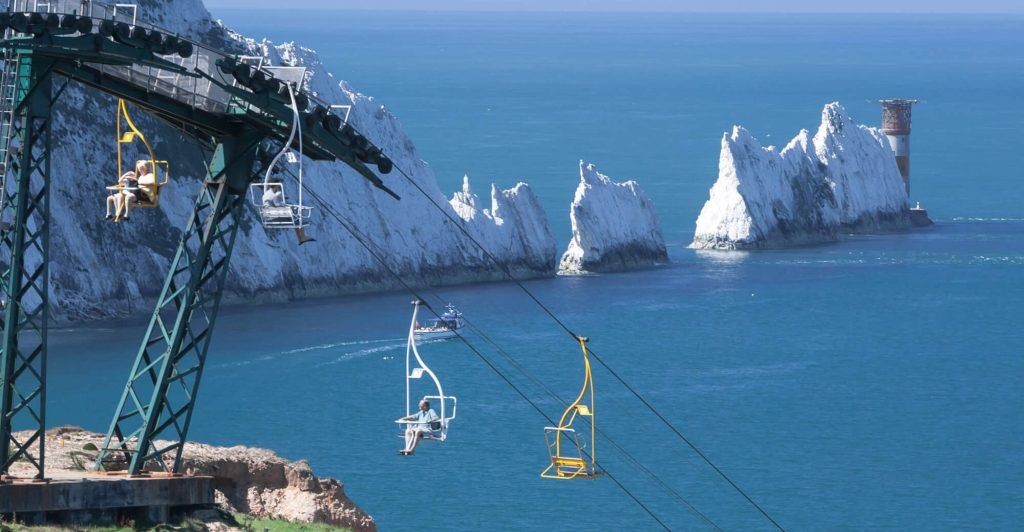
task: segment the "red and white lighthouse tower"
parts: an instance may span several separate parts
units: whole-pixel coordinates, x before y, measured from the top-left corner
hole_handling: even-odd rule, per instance
[[[912,107],[919,100],[909,99],[887,99],[878,101],[882,106],[882,131],[887,137],[890,145],[895,155],[897,164],[905,185],[908,197],[910,193],[910,142]]]
[[[903,180],[909,201],[910,191],[910,141],[912,110],[913,105],[919,102],[915,99],[885,99],[877,101],[882,105],[882,131],[886,136],[895,156],[896,163]],[[915,207],[911,208],[911,219],[915,225],[923,226],[932,224],[925,209],[921,209],[919,202]]]

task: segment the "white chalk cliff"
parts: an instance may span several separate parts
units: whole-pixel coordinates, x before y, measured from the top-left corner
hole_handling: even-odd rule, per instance
[[[463,220],[474,239],[487,243],[488,252],[504,264],[518,264],[528,270],[546,272],[551,271],[557,250],[557,245],[540,202],[526,183],[520,182],[512,189],[500,190],[492,183],[490,191],[490,208],[482,208],[479,198],[472,191],[468,176],[464,176],[462,190],[455,193],[449,203],[457,215]]]
[[[580,179],[570,211],[572,238],[560,262],[559,273],[604,272],[620,271],[667,262],[667,253],[659,221],[653,203],[635,181],[617,182],[598,172],[595,165],[580,161]]]
[[[813,137],[804,129],[779,152],[773,147],[764,147],[744,128],[736,126],[722,138],[718,177],[697,220],[692,247],[700,249],[742,249],[779,247],[833,241],[842,233],[879,231],[910,227],[908,198],[891,149],[883,133],[878,129],[855,124],[840,104],[832,102],[824,107],[819,128]]]
[[[137,111],[136,122],[152,142],[159,158],[172,161],[172,181],[161,193],[161,208],[135,211],[130,222],[115,224],[103,220],[105,188],[115,180],[115,155],[113,138],[114,99],[72,82],[55,108],[51,248],[51,309],[58,320],[86,319],[148,312],[159,291],[182,228],[192,208],[203,176],[203,155],[196,143],[176,130]],[[292,44],[277,45],[246,39],[213,20],[200,0],[139,0],[139,17],[211,46],[248,55],[264,55],[271,65],[301,65],[310,69],[309,89],[331,103],[352,105],[351,122],[395,161],[436,203],[461,218],[469,231],[521,278],[554,275],[557,252],[547,220],[527,186],[521,184],[507,191],[492,190],[491,206],[483,210],[447,202],[429,165],[422,160],[397,119],[372,98],[359,93],[327,72],[314,51]],[[395,170],[383,180],[403,198],[398,202],[371,186],[345,164],[305,161],[306,182],[367,239],[409,283],[440,284],[503,279],[501,271],[475,247],[435,207]],[[277,300],[398,288],[398,284],[356,240],[314,203],[313,235],[318,241],[299,248],[291,231],[264,230],[254,212],[248,211],[234,249],[225,301]],[[291,198],[297,193],[294,181],[285,190]]]

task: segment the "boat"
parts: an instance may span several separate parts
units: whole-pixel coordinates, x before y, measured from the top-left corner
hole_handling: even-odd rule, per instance
[[[431,324],[427,326],[423,326],[416,324],[414,330],[414,337],[417,341],[441,339],[447,339],[457,336],[457,331],[465,326],[462,314],[450,303],[445,307],[445,311],[439,318],[432,320]]]

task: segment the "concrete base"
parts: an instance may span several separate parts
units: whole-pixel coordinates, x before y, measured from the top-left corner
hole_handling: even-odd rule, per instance
[[[178,508],[214,505],[213,477],[158,476],[134,477],[83,472],[62,474],[46,481],[6,480],[0,484],[0,515],[6,520],[15,519],[19,522],[29,524],[59,523],[64,524],[116,523],[128,519],[156,523],[167,522],[172,511]]]
[[[910,219],[913,226],[918,227],[926,227],[934,224],[934,222],[929,218],[927,209],[916,207],[910,209]]]

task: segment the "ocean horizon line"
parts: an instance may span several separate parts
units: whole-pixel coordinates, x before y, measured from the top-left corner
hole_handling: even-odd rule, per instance
[[[919,11],[907,10],[850,12],[844,11],[769,11],[747,10],[726,11],[720,10],[619,10],[599,9],[583,11],[577,10],[518,10],[496,9],[417,9],[381,7],[377,8],[315,7],[292,6],[288,7],[218,6],[207,6],[212,11],[248,12],[253,11],[302,11],[382,13],[453,14],[545,14],[602,15],[766,15],[785,16],[802,15],[869,16],[887,16],[898,15],[950,17],[955,16],[1010,16],[1024,18],[1024,11]]]

